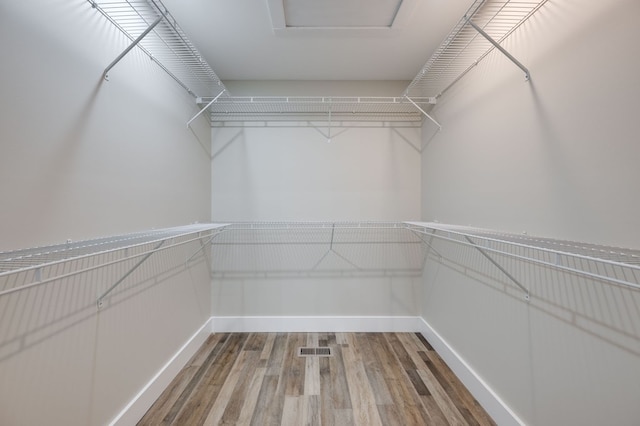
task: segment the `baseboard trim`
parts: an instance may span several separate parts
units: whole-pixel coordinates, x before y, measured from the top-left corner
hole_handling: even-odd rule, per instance
[[[175,377],[202,345],[212,332],[212,318],[209,318],[187,341],[140,391],[114,419],[110,422],[110,426],[120,426],[136,424],[144,415],[161,394],[169,385]]]
[[[410,316],[290,316],[254,316],[232,317],[222,316],[213,318],[213,332],[324,332],[329,331],[340,332],[419,332],[421,318]]]
[[[525,424],[466,362],[424,319],[420,318],[420,332],[455,374],[498,425],[505,426],[524,426]]]
[[[423,318],[410,316],[318,317],[297,316],[265,317],[255,316],[251,317],[212,317],[207,320],[109,424],[115,426],[136,424],[184,366],[202,345],[212,332],[320,332],[324,331],[343,332],[420,332],[427,340],[498,425],[512,426],[524,426],[525,424],[443,338]]]

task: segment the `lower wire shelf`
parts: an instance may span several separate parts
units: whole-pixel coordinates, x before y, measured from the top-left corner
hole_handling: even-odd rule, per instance
[[[0,252],[0,297],[20,291],[69,278],[76,275],[123,262],[139,260],[120,280],[98,296],[98,305],[121,282],[154,253],[196,241],[210,240],[215,233],[224,228],[224,224],[196,224],[191,225],[146,231],[69,243],[4,252]],[[190,257],[196,256],[197,252]]]
[[[525,298],[529,299],[529,291],[499,260],[512,260],[561,271],[590,279],[626,287],[635,290],[640,290],[640,250],[613,247],[602,245],[531,236],[463,226],[418,222],[407,222],[407,226],[423,236],[423,241],[433,250],[433,240],[441,240],[473,248],[478,251],[505,274],[510,280],[525,292]]]

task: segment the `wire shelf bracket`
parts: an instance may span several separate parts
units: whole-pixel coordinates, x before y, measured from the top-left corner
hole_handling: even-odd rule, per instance
[[[469,18],[467,18],[468,23],[480,34],[488,41],[497,49],[522,70],[525,74],[525,81],[530,81],[530,73],[528,69],[489,35]]]
[[[209,108],[215,102],[225,93],[226,89],[224,89],[216,96],[203,108],[193,117],[187,122],[187,127],[189,127],[192,122],[199,116]]]
[[[108,81],[108,72],[123,58],[135,47],[158,25],[163,18],[164,17],[160,16],[141,34],[113,61],[106,67],[103,73],[103,78]]]
[[[441,124],[430,115],[408,96],[405,95],[405,98],[417,108],[422,114],[428,118],[435,124],[436,124],[439,130],[443,130]]]
[[[116,288],[129,276],[156,252],[168,240],[162,240],[148,253],[135,265],[108,289],[104,293],[98,297],[97,301],[97,305],[98,309],[102,308],[104,303],[104,299]]]
[[[490,262],[495,266],[506,276],[521,289],[523,290],[525,294],[524,298],[526,301],[530,301],[530,291],[524,286],[515,278],[503,267],[495,260],[484,250],[477,244],[468,236],[463,237],[473,246]]]

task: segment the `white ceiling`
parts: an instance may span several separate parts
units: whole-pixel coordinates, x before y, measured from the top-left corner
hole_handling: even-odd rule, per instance
[[[397,12],[398,17],[402,14],[402,24],[389,27],[355,28],[288,28],[276,32],[269,6],[273,9],[275,4],[284,9],[293,0],[237,0],[162,0],[165,5],[207,61],[222,80],[412,80],[432,53],[469,7],[472,0],[403,0]],[[388,14],[389,2],[368,0],[349,0],[350,7],[344,13],[358,13],[354,3],[363,2],[362,8],[380,8],[380,14]],[[335,0],[313,0],[317,2],[326,1],[329,8],[337,4]],[[378,16],[377,11],[367,10],[363,17]],[[345,16],[345,21],[356,23],[358,16]],[[314,16],[302,14],[309,20]]]

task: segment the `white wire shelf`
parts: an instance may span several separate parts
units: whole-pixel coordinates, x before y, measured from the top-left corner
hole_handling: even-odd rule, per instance
[[[209,105],[211,122],[224,121],[302,120],[320,120],[329,122],[348,121],[392,121],[411,122],[422,121],[424,115],[413,104],[403,97],[237,97],[230,96],[218,98]],[[427,108],[432,103],[434,99],[424,98],[411,99],[423,108]],[[203,98],[198,102],[205,105],[211,102],[213,98]]]
[[[332,222],[280,223],[267,222],[263,223],[236,223],[228,226],[212,240],[212,256],[213,276],[222,279],[247,278],[343,277],[382,276],[390,277],[397,276],[420,277],[425,259],[425,248],[419,236],[408,229],[405,224],[398,222]]]
[[[548,0],[476,0],[471,6],[405,90],[405,95],[420,97],[432,97],[437,99],[496,47],[473,27],[472,22],[480,28],[493,40],[500,43],[511,34],[540,8]]]
[[[160,0],[87,0],[92,6],[109,20],[133,42],[148,29],[159,19],[158,23],[137,45],[155,62],[195,98],[202,97],[215,96],[226,88],[210,66],[202,57]]]
[[[477,26],[499,44],[547,1],[507,0],[476,0],[400,97],[231,97],[218,77],[191,42],[160,0],[87,0],[92,6],[106,17],[133,42],[143,35],[137,45],[153,60],[184,88],[198,100],[202,107],[209,110],[210,123],[225,122],[275,121],[309,121],[322,119],[327,121],[344,122],[355,121],[422,122],[426,116],[430,118],[425,111],[449,88],[495,48],[489,40],[481,35],[472,25]]]
[[[195,224],[184,226],[160,229],[76,242],[70,242],[56,245],[0,252],[0,296],[31,288],[118,263],[140,259],[140,264],[154,253],[191,242],[211,239],[213,233],[218,229],[224,228],[224,225],[208,224]]]
[[[601,245],[507,233],[477,228],[436,223],[407,222],[407,226],[423,235],[425,243],[429,245],[429,238],[434,238],[473,248],[479,251],[528,294],[528,290],[512,277],[510,273],[499,265],[494,258],[511,259],[557,270],[595,280],[622,286],[640,291],[640,250],[613,247]]]

